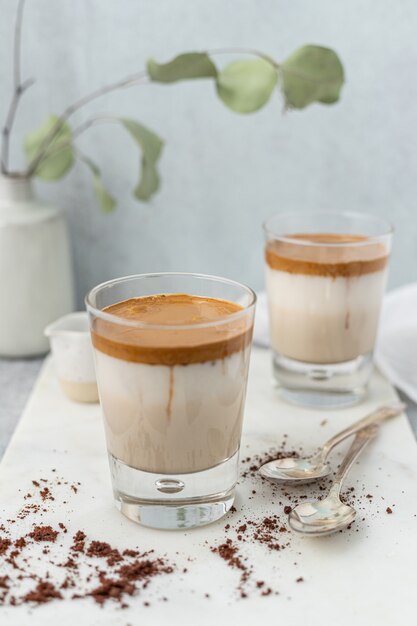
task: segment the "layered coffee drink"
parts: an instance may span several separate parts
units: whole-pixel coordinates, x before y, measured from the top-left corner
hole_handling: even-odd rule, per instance
[[[97,375],[109,453],[120,462],[132,468],[156,474],[188,474],[212,468],[231,458],[238,451],[241,433],[247,374],[253,319],[245,314],[241,304],[223,299],[183,294],[162,294],[130,298],[103,308],[103,314],[92,321],[92,340],[95,352]]]
[[[373,367],[373,352],[377,335],[379,316],[386,282],[391,241],[392,228],[385,220],[362,213],[327,211],[294,212],[274,215],[264,225],[266,243],[265,248],[266,278],[274,375],[280,387],[282,396],[291,402],[314,408],[339,408],[357,403],[364,397]]]
[[[388,251],[383,243],[373,241],[362,235],[328,233],[290,234],[281,239],[267,241],[265,253],[266,263],[266,280],[268,295],[272,347],[279,354],[299,361],[320,364],[332,364],[350,361],[358,357],[372,352],[375,343],[380,309],[386,281],[388,258]]]

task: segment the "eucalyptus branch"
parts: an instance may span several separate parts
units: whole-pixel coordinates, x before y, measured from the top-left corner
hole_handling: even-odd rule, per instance
[[[128,76],[121,80],[102,87],[81,98],[66,108],[59,117],[57,122],[45,138],[41,145],[38,153],[29,165],[26,174],[28,176],[32,176],[35,172],[43,158],[47,155],[48,149],[54,139],[60,131],[64,123],[78,110],[84,106],[106,94],[120,89],[147,83],[147,72],[143,71],[132,75]]]
[[[55,126],[53,127],[41,146],[38,154],[28,166],[27,175],[29,176],[33,175],[40,163],[47,154],[49,146],[61,129],[63,125],[73,113],[81,108],[85,105],[107,93],[120,89],[148,82],[148,74],[145,70],[127,77],[121,80],[98,89],[82,98],[66,108],[60,116]],[[224,48],[207,52],[210,54],[243,53],[254,55],[263,58],[271,63],[276,67],[279,65],[269,56],[257,50],[248,48]]]
[[[133,192],[134,197],[141,201],[148,201],[160,186],[158,166],[164,143],[156,133],[135,120],[105,115],[94,116],[77,125],[72,129],[68,120],[75,112],[104,95],[124,88],[153,83],[167,84],[197,79],[208,79],[214,81],[218,98],[232,111],[243,114],[252,113],[266,105],[278,85],[283,95],[286,107],[301,109],[313,102],[330,104],[338,100],[344,80],[343,67],[336,53],[328,48],[309,45],[298,49],[279,64],[271,56],[253,48],[229,47],[203,51],[181,53],[166,63],[159,63],[153,59],[149,59],[144,70],[133,74],[88,93],[65,108],[59,116],[49,115],[41,126],[27,137],[24,146],[28,164],[25,176],[36,175],[45,180],[56,180],[64,176],[72,167],[75,157],[84,161],[92,174],[94,187],[102,209],[107,212],[114,210],[115,200],[102,184],[100,168],[88,157],[80,155],[76,139],[94,125],[118,122],[129,134],[141,152],[139,181]],[[256,58],[244,58],[218,69],[213,61],[213,57],[226,54],[250,55]],[[31,83],[20,83],[19,55],[17,55],[15,82],[18,87],[18,94]],[[16,40],[20,41],[20,25],[17,30]],[[11,112],[13,122],[14,110],[12,105]],[[20,0],[20,8],[25,0]]]
[[[20,99],[25,90],[33,84],[33,78],[21,83],[21,38],[22,24],[25,0],[19,0],[16,16],[15,28],[13,46],[14,50],[13,55],[13,94],[11,99],[2,133],[1,166],[1,171],[5,175],[8,171],[10,136],[13,126]]]

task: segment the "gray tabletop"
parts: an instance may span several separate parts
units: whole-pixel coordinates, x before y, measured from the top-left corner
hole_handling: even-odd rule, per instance
[[[20,360],[14,360],[0,359],[0,460],[3,455],[19,419],[43,362],[43,358]]]
[[[43,357],[38,359],[20,360],[12,360],[0,359],[0,460],[3,455],[19,419],[43,362]],[[408,406],[407,412],[411,425],[416,436],[417,436],[417,406],[400,393],[401,396]]]

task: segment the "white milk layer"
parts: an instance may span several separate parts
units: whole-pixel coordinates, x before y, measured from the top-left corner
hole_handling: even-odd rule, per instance
[[[145,471],[164,474],[174,474],[194,472],[210,468],[230,458],[238,449],[240,440],[246,387],[247,372],[250,348],[246,349],[225,358],[210,362],[170,366],[145,364],[120,360],[95,350],[97,377],[109,452],[128,465]]]
[[[359,276],[335,278],[324,276],[293,274],[273,269],[267,265],[266,276],[272,347],[277,353],[296,360],[312,363],[327,364],[338,363],[352,360],[373,350],[377,332],[380,309],[386,281],[387,269]]]

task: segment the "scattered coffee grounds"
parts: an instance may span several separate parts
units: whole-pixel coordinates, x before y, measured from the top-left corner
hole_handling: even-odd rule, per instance
[[[280,501],[273,504],[278,512],[265,516],[245,513],[240,517],[236,515],[237,511],[230,510],[224,529],[227,534],[235,533],[235,541],[228,537],[224,543],[211,547],[212,552],[217,554],[226,561],[229,567],[240,570],[241,574],[237,586],[237,590],[241,598],[245,598],[254,593],[258,596],[265,597],[279,593],[264,580],[253,581],[257,565],[256,561],[251,562],[248,557],[244,555],[245,545],[258,545],[267,552],[276,553],[289,548],[291,539],[286,527],[286,519],[281,517],[282,511],[287,515],[293,508]],[[270,501],[270,493],[271,483],[262,481],[260,486],[265,485],[265,489],[259,489],[261,478],[258,473],[259,468],[265,463],[278,458],[282,458],[286,456],[297,457],[299,453],[285,450],[286,439],[279,449],[244,458],[242,462],[244,466],[242,477],[245,481],[256,482],[257,489],[251,489],[252,496],[262,497],[267,491]],[[259,512],[265,511],[265,506],[259,506]]]
[[[272,590],[269,586],[266,590],[265,588],[261,593],[261,596],[266,597],[264,596],[268,596],[272,593],[274,592]]]
[[[73,538],[73,543],[71,547],[71,549],[75,552],[84,552],[86,534],[82,531],[77,531]]]
[[[130,564],[123,565],[116,571],[123,579],[139,581],[146,581],[155,576],[162,573],[169,574],[173,573],[173,569],[172,566],[167,566],[162,559],[158,559],[152,560],[146,559],[141,561],[137,560]]]
[[[304,578],[302,577],[300,577],[296,579],[296,582],[299,583],[304,582]]]
[[[392,514],[393,513],[393,509],[392,511],[391,507],[387,507],[386,509],[386,513],[388,514]]]
[[[63,597],[61,593],[56,589],[52,583],[45,581],[41,581],[36,585],[35,589],[28,593],[22,598],[23,602],[28,603],[42,604],[48,602],[53,599],[62,599]]]
[[[6,574],[6,576],[0,576],[0,589],[8,589],[9,585],[8,584],[9,578]]]
[[[217,547],[211,548],[212,552],[217,552],[221,558],[227,562],[229,566],[245,571],[246,569],[239,556],[237,556],[238,552],[238,547],[233,545],[231,540],[227,538],[227,541]]]
[[[118,550],[112,548],[108,543],[104,542],[97,541],[93,541],[89,546],[86,552],[87,556],[94,557],[106,558],[107,564],[109,565],[113,565],[123,560],[122,556]]]
[[[40,505],[36,504],[32,503],[34,504],[28,504],[23,507],[19,512],[17,516],[17,519],[24,519],[29,515],[32,513],[38,513],[42,510],[44,510]]]
[[[44,487],[40,492],[40,495],[43,501],[49,500],[53,501],[55,499],[52,495],[48,487]]]
[[[126,608],[126,597],[149,592],[145,591],[154,577],[173,573],[174,567],[163,558],[153,556],[153,551],[140,551],[134,546],[120,551],[106,542],[88,536],[80,529],[69,538],[67,526],[61,521],[56,528],[46,523],[34,523],[31,531],[18,537],[19,523],[29,515],[42,516],[56,506],[58,490],[52,495],[51,482],[44,478],[32,481],[32,485],[37,489],[36,493],[23,496],[35,500],[20,510],[14,519],[10,519],[0,527],[0,553],[5,569],[5,575],[0,576],[0,606],[14,606],[25,604],[35,606],[54,601],[89,598],[101,605],[109,601],[118,603],[121,608]],[[55,476],[53,483],[59,490],[68,489],[77,494],[80,483],[71,483]],[[43,575],[39,575],[38,561],[44,562],[47,567]],[[25,581],[33,581],[31,589],[21,583]]]
[[[263,544],[270,550],[278,551],[285,548],[287,546],[277,541],[278,533],[282,532],[280,519],[278,515],[274,515],[269,517],[266,517],[257,524],[252,525],[254,529],[253,538],[256,542]]]
[[[92,597],[100,606],[110,599],[121,602],[124,595],[133,595],[135,591],[135,587],[130,581],[116,580],[110,579],[103,576],[100,579],[100,585],[93,589],[88,595]]]
[[[149,553],[140,554],[138,550],[128,549],[121,552],[107,543],[96,540],[90,541],[86,550],[87,537],[83,531],[76,531],[68,548],[68,558],[61,565],[50,557],[51,551],[42,549],[42,554],[48,555],[51,572],[42,577],[27,571],[14,577],[7,575],[0,578],[0,605],[16,605],[26,603],[37,605],[46,603],[54,600],[92,598],[100,605],[110,601],[116,601],[122,606],[127,606],[125,602],[126,596],[132,596],[146,589],[153,578],[160,575],[173,573],[175,569],[162,558],[150,558]],[[13,544],[8,538],[4,539],[5,550],[12,546],[19,546],[14,553],[14,557],[22,560],[26,565],[28,561],[26,554],[38,544],[45,541],[56,543],[58,532],[50,526],[36,526],[28,536],[17,539]],[[33,589],[24,595],[18,596],[19,583],[24,578],[33,579],[36,583]],[[107,567],[106,573],[96,564],[97,558],[106,559]],[[63,581],[59,574],[59,569],[64,569],[65,575]],[[79,563],[78,556],[83,554],[83,562]],[[77,560],[70,555],[77,554]],[[83,547],[80,551],[81,543]]]
[[[50,526],[36,526],[32,532],[28,535],[32,538],[37,542],[44,541],[51,542],[55,542],[58,535],[58,531],[56,531]]]
[[[88,556],[92,556],[105,557],[110,554],[112,550],[111,546],[107,543],[98,541],[92,541],[86,552]]]
[[[248,594],[246,589],[246,585],[252,573],[252,569],[245,564],[239,554],[239,548],[233,544],[231,540],[227,538],[226,542],[216,547],[212,547],[211,551],[219,554],[220,557],[227,563],[229,567],[240,570],[241,572],[240,578],[237,589],[238,589],[241,598],[246,598]]]
[[[9,548],[11,544],[11,540],[7,538],[0,538],[0,555],[4,554]]]
[[[140,553],[136,550],[129,549],[125,549],[122,554],[124,556],[136,557],[140,555]]]

